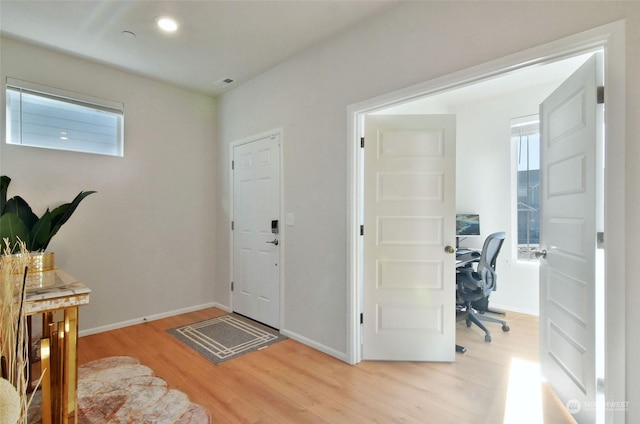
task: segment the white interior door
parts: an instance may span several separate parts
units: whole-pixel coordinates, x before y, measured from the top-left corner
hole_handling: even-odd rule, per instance
[[[376,360],[450,361],[455,359],[455,254],[445,252],[445,245],[454,246],[455,238],[455,116],[370,115],[366,117],[364,157],[364,243],[363,276],[364,280],[363,331],[363,359]]]
[[[541,199],[541,227],[540,248],[546,250],[546,258],[541,260],[540,275],[540,360],[543,375],[579,423],[595,423],[597,378],[596,371],[597,349],[603,347],[596,344],[596,296],[597,284],[603,284],[603,254],[598,254],[597,233],[602,230],[602,162],[603,142],[600,125],[602,118],[597,101],[597,87],[603,83],[601,54],[595,54],[541,104],[541,162],[542,176]]]
[[[251,142],[235,146],[233,152],[233,280],[232,304],[234,311],[276,328],[280,327],[280,273],[279,269],[280,255],[279,239],[280,217],[280,148],[279,135],[274,135]]]

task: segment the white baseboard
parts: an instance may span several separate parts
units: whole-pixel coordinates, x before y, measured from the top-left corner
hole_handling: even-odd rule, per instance
[[[326,354],[334,357],[340,360],[348,363],[348,358],[346,353],[337,351],[334,349],[310,339],[293,332],[289,331],[285,329],[281,329],[280,333],[285,336]]]
[[[533,310],[524,308],[512,307],[514,306],[501,305],[497,303],[493,302],[490,302],[490,308],[493,309],[497,309],[507,311],[505,312],[511,311],[519,313],[536,316],[540,315],[538,310]]]
[[[224,311],[229,313],[233,312],[231,308],[229,306],[220,304],[216,302],[215,301],[213,306],[219,309],[224,310]]]
[[[117,329],[139,324],[156,320],[195,311],[212,307],[216,307],[224,310],[228,312],[228,307],[223,306],[213,302],[211,303],[204,304],[166,312],[158,314],[142,317],[98,327],[82,330],[78,333],[80,337]]]

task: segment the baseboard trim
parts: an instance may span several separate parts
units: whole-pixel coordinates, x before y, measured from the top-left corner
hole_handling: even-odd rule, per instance
[[[314,349],[322,352],[326,354],[348,363],[348,358],[346,352],[340,352],[323,344],[317,342],[300,335],[294,332],[289,331],[285,329],[280,329],[280,333],[285,336],[301,343]]]
[[[156,320],[208,308],[213,307],[219,308],[228,311],[228,307],[225,307],[214,302],[203,304],[176,310],[169,311],[158,314],[136,318],[131,320],[123,321],[103,326],[82,330],[78,334],[80,337],[95,334],[139,324]]]
[[[492,309],[498,309],[507,312],[511,311],[524,314],[536,316],[540,316],[539,315],[538,311],[525,308],[514,307],[510,305],[501,305],[497,303],[491,301],[489,307]]]
[[[219,309],[223,310],[228,313],[234,312],[233,311],[229,306],[217,303],[218,302],[214,302],[214,307],[215,307]]]

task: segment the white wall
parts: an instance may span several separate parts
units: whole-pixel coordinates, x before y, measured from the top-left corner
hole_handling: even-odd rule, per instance
[[[57,265],[86,284],[92,290],[90,306],[81,307],[80,326],[85,332],[212,303],[216,253],[215,242],[215,193],[216,163],[215,138],[215,99],[69,56],[2,37],[0,62],[2,82],[6,76],[123,102],[125,109],[125,156],[120,158],[6,145],[3,129],[0,147],[0,173],[12,177],[8,196],[19,194],[24,197],[39,215],[48,207],[69,201],[81,190],[95,190],[99,192],[86,198],[69,221],[54,238],[48,249],[55,252]]]
[[[511,119],[538,113],[539,104],[558,86],[560,82],[522,90],[505,95],[462,105],[454,108],[457,118],[456,208],[459,213],[480,213],[482,237],[465,239],[460,245],[481,248],[485,238],[492,233],[505,230],[507,236],[499,255],[497,265],[499,289],[491,296],[491,306],[538,315],[538,264],[517,260],[515,225],[516,219],[515,206],[513,149],[510,128]]]
[[[640,72],[640,10],[636,2],[410,2],[286,62],[274,69],[224,95],[219,102],[220,157],[228,156],[228,146],[232,141],[282,126],[284,134],[284,212],[296,213],[296,226],[285,227],[284,258],[284,330],[303,337],[342,358],[347,352],[346,328],[347,268],[347,233],[346,143],[352,140],[347,132],[346,111],[349,105],[511,54],[621,19],[627,18],[627,52],[626,79],[627,101],[628,187],[626,199],[630,219],[640,205],[640,189],[632,182],[640,179],[640,171],[634,165],[638,158],[638,82],[636,77]],[[227,303],[228,259],[228,203],[228,164],[222,164],[218,189],[222,197],[218,210],[219,256],[216,292],[220,302]],[[640,402],[639,365],[627,363],[627,394],[631,403],[630,422],[640,421],[640,404],[633,407],[633,400]],[[626,357],[632,358],[640,355],[640,341],[633,325],[640,317],[637,307],[629,302]],[[640,237],[638,226],[629,225],[627,234],[632,243]],[[629,284],[626,292],[636,300],[640,294],[640,286]],[[637,254],[636,242],[627,252]],[[627,264],[627,271],[631,276],[635,270]]]

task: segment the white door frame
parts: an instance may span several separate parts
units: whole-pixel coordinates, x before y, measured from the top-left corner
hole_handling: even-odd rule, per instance
[[[362,170],[358,151],[362,134],[362,118],[365,114],[492,78],[520,69],[551,62],[597,49],[605,49],[605,96],[606,114],[605,119],[606,137],[605,158],[605,240],[606,245],[605,272],[605,375],[605,401],[626,401],[625,382],[625,245],[624,225],[619,224],[625,222],[625,56],[625,20],[599,27],[451,74],[351,105],[347,109],[348,128],[347,153],[347,206],[347,251],[349,256],[347,266],[347,358],[349,363],[354,364],[361,361],[361,328],[359,323],[361,291],[361,270],[359,262],[361,251],[359,228],[361,221],[361,186],[359,180]],[[607,421],[624,422],[625,411],[607,411]]]
[[[279,136],[279,161],[280,165],[279,174],[280,206],[279,221],[279,242],[280,256],[279,263],[280,309],[279,313],[280,331],[284,328],[284,273],[283,273],[285,258],[285,236],[283,214],[284,209],[283,170],[284,166],[283,161],[283,132],[282,128],[278,128],[235,141],[230,143],[229,160],[229,191],[230,195],[229,212],[232,221],[234,214],[233,206],[234,204],[233,170],[231,164],[233,160],[235,147],[273,136]],[[229,253],[230,251],[229,264],[230,282],[234,281],[233,267],[234,259],[234,236],[231,227],[231,222],[229,222]],[[231,283],[228,288],[229,291],[230,311],[233,311],[233,294],[231,291]]]

